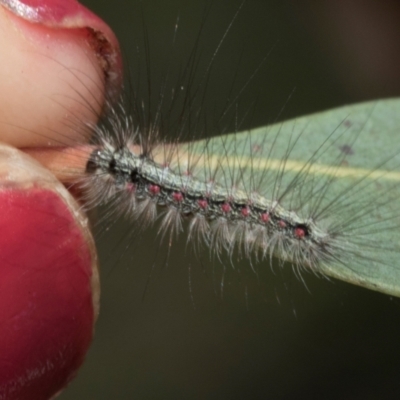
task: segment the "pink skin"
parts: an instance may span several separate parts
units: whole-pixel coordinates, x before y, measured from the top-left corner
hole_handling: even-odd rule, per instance
[[[91,341],[94,323],[97,316],[99,288],[95,252],[86,217],[79,212],[79,207],[62,185],[45,169],[16,149],[0,146],[0,223],[2,235],[0,235],[0,324],[1,328],[0,351],[0,399],[48,400],[57,394],[76,374],[83,361]],[[25,147],[81,141],[83,120],[95,123],[107,92],[108,98],[118,92],[122,74],[118,43],[114,35],[104,22],[73,0],[24,0],[0,0],[0,47],[1,51],[0,76],[0,141],[12,146]],[[83,107],[80,96],[84,96],[86,104],[93,106],[95,111],[89,111],[90,107]],[[71,130],[71,116],[75,116],[75,125]]]

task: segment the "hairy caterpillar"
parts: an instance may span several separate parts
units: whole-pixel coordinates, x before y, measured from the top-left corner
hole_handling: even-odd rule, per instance
[[[247,260],[254,270],[256,264],[272,264],[273,259],[278,259],[280,264],[290,263],[299,277],[304,270],[320,275],[329,275],[391,294],[397,294],[397,259],[400,241],[397,237],[398,214],[392,207],[397,194],[398,149],[390,152],[391,146],[380,150],[386,157],[380,157],[369,166],[363,159],[369,150],[359,146],[364,142],[370,143],[377,130],[383,129],[384,138],[390,143],[393,132],[381,123],[379,116],[387,112],[395,118],[398,105],[396,100],[334,111],[318,117],[308,117],[258,130],[240,132],[241,124],[238,120],[238,99],[236,95],[229,99],[218,117],[209,123],[199,110],[206,94],[213,65],[223,42],[237,16],[238,11],[217,46],[203,75],[196,79],[194,72],[198,65],[198,42],[194,47],[178,81],[172,83],[168,71],[162,79],[156,105],[144,102],[134,85],[132,102],[122,99],[116,106],[109,102],[107,114],[97,126],[88,126],[94,144],[67,148],[69,159],[59,163],[61,181],[68,168],[61,165],[75,159],[80,171],[67,180],[83,191],[83,201],[88,209],[104,204],[110,204],[110,211],[104,215],[123,216],[135,224],[137,233],[159,220],[158,236],[170,245],[179,233],[186,232],[188,248],[207,248],[211,256],[224,263],[225,253],[231,265],[242,258]],[[205,132],[225,133],[230,122],[235,132],[200,142],[195,139]],[[151,78],[147,76],[148,93],[152,93]],[[174,142],[168,144],[167,133],[175,135]],[[72,72],[80,82],[79,73]],[[147,53],[145,63],[150,64]],[[240,95],[249,81],[239,91]]]
[[[70,156],[81,157],[86,174],[75,181],[83,190],[86,205],[110,204],[110,215],[121,215],[137,224],[139,232],[160,220],[158,234],[169,243],[186,229],[187,244],[206,248],[220,260],[225,252],[231,260],[245,258],[251,263],[271,264],[274,257],[291,264],[297,273],[307,270],[322,275],[327,274],[397,295],[396,280],[380,281],[389,269],[394,278],[399,270],[396,262],[399,251],[397,233],[399,215],[393,205],[398,196],[397,183],[399,175],[393,168],[398,167],[398,150],[389,155],[372,170],[357,167],[357,158],[349,156],[361,152],[358,141],[370,141],[378,128],[374,123],[374,113],[380,114],[389,110],[394,116],[398,107],[398,100],[379,103],[365,104],[347,111],[346,107],[333,112],[337,121],[329,129],[333,132],[322,138],[316,127],[326,116],[305,118],[252,132],[238,133],[208,140],[180,145],[157,143],[160,127],[152,126],[150,131],[144,131],[128,116],[122,116],[113,111],[107,116],[107,125],[95,127],[96,145],[68,150]],[[299,150],[305,153],[299,158],[295,155]]]

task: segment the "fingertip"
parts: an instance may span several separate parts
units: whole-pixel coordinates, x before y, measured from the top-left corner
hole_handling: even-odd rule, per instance
[[[99,284],[96,255],[87,220],[74,200],[65,189],[48,171],[19,151],[8,147],[0,147],[0,202],[2,209],[0,216],[0,247],[2,258],[0,265],[0,323],[2,327],[2,338],[0,345],[0,398],[28,400],[48,399],[63,388],[75,375],[82,363],[91,341],[99,304]]]
[[[105,101],[113,97],[119,92],[122,80],[122,65],[120,51],[116,37],[104,22],[76,2],[66,1],[61,13],[58,1],[10,1],[2,0],[0,10],[0,48],[2,52],[2,61],[0,65],[0,119],[2,123],[1,140],[17,147],[69,144],[84,141],[83,137],[88,136],[87,126],[95,124],[101,114]],[[41,2],[41,7],[32,5]],[[67,4],[76,5],[68,8]]]
[[[88,43],[92,48],[105,75],[108,95],[110,96],[112,92],[118,91],[122,78],[122,62],[118,40],[113,32],[105,22],[90,10],[75,0],[0,0],[1,3],[16,15],[30,22],[51,28],[58,29],[65,29],[78,31],[83,30],[87,36]]]

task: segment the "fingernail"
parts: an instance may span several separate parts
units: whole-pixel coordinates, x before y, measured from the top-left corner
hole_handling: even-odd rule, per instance
[[[106,23],[88,9],[75,0],[0,0],[0,4],[21,18],[34,23],[40,24],[47,27],[61,29],[59,28],[69,29],[77,31],[84,31],[86,39],[92,49],[95,53],[106,80],[106,90],[110,97],[113,97],[120,89],[122,82],[122,62],[119,44],[115,35]]]
[[[84,234],[87,229],[78,217],[79,211],[78,207],[71,208],[73,202],[64,188],[52,177],[50,173],[16,150],[8,147],[0,147],[0,203],[2,207],[0,215],[0,251],[1,255],[0,272],[0,323],[2,330],[0,345],[0,398],[27,400],[35,400],[51,398],[65,386],[76,374],[84,359],[93,335],[93,326],[98,312],[98,280],[95,254],[89,237]]]

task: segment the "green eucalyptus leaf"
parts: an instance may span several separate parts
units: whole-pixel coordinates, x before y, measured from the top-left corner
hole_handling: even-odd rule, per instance
[[[196,158],[196,176],[210,177],[210,171],[215,171],[215,180],[225,187],[240,187],[249,193],[256,190],[270,200],[282,198],[281,205],[289,211],[294,210],[304,218],[310,218],[310,210],[318,210],[324,217],[320,222],[317,215],[315,221],[325,227],[336,225],[338,220],[344,221],[341,239],[344,251],[338,251],[336,262],[321,262],[317,268],[310,268],[315,272],[396,296],[400,296],[400,201],[400,99],[389,99],[342,107],[265,127],[186,144],[179,147],[179,156],[190,154],[191,160]],[[260,262],[268,266],[269,257]]]

